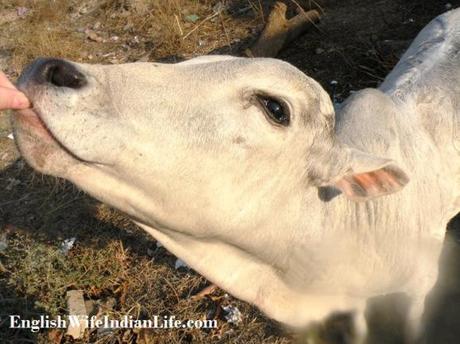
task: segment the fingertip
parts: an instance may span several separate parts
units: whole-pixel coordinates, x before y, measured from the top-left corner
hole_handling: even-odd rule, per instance
[[[30,107],[31,105],[30,101],[29,100],[23,93],[19,93],[18,95],[14,97],[13,103],[13,107],[16,109],[25,109]]]

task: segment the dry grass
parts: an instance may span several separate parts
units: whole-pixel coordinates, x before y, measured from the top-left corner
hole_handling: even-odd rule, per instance
[[[9,0],[1,6],[5,9],[12,9],[22,6],[30,9],[30,13],[22,19],[0,26],[0,33],[9,40],[6,45],[11,45],[12,53],[11,67],[17,76],[25,64],[38,56],[50,56],[66,58],[82,62],[101,63],[112,63],[131,62],[139,60],[170,60],[175,61],[192,56],[210,53],[216,50],[226,53],[234,53],[240,50],[240,45],[253,37],[254,30],[259,30],[263,24],[263,14],[257,0],[232,1],[227,11],[218,11],[218,1],[212,0],[193,1],[185,0],[129,0],[76,1],[56,0],[52,1],[38,0]],[[191,15],[196,15],[198,19],[193,22]],[[88,29],[92,36],[88,37]]]
[[[8,286],[16,289],[17,292],[39,300],[34,304],[52,316],[56,316],[65,312],[66,308],[65,292],[70,289],[86,289],[88,298],[98,298],[108,290],[114,290],[122,283],[129,262],[120,242],[113,241],[108,244],[103,251],[95,249],[87,249],[78,245],[66,256],[56,245],[48,244],[38,245],[31,237],[22,235],[13,235],[8,242],[8,255],[15,259],[7,259],[4,266],[9,271],[8,278]]]
[[[69,1],[61,0],[54,1],[9,1],[7,6],[13,8],[20,6],[24,6],[32,11],[26,18],[16,21],[7,26],[2,27],[3,37],[8,37],[12,52],[11,67],[17,75],[25,64],[31,61],[38,56],[51,56],[66,57],[72,59],[81,59],[81,54],[82,40],[80,35],[61,18],[67,18],[71,8]]]

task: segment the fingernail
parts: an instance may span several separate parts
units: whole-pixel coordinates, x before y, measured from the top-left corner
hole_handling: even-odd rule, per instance
[[[30,106],[30,103],[28,99],[24,94],[20,93],[15,98],[13,103],[15,107],[20,108],[26,108]]]

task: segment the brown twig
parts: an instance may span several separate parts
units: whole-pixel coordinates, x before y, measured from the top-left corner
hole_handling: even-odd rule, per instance
[[[201,299],[211,294],[218,288],[216,285],[212,284],[203,289],[199,292],[191,297],[192,300],[196,301]]]
[[[299,13],[291,19],[287,19],[286,16],[287,6],[281,2],[276,2],[267,20],[267,23],[262,33],[256,43],[251,48],[246,50],[246,55],[250,57],[274,57],[289,43],[304,33],[312,25],[319,21],[320,15],[318,11],[312,10],[306,12],[299,8]]]

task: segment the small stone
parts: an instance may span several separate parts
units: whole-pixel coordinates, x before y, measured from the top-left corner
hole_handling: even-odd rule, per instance
[[[116,299],[112,297],[108,297],[99,301],[99,305],[101,306],[101,311],[108,311],[113,310],[113,309],[116,305]]]
[[[216,5],[213,6],[213,10],[215,13],[219,13],[224,11],[227,10],[227,6],[226,5],[223,1],[219,1]]]
[[[95,31],[88,29],[86,29],[85,32],[86,38],[92,41],[98,42],[102,42],[105,40],[102,37],[98,35]]]
[[[186,268],[188,268],[187,264],[183,261],[181,259],[177,259],[175,263],[175,268],[176,270],[183,267]]]
[[[198,15],[194,14],[189,14],[191,15],[187,15],[185,18],[186,21],[193,23],[197,22],[200,18]]]
[[[235,324],[235,325],[241,322],[242,320],[242,315],[240,311],[237,307],[232,305],[227,305],[229,306],[223,306],[222,308],[225,313],[224,316],[227,322],[230,323]]]
[[[8,184],[5,186],[5,190],[9,191],[11,190],[18,185],[21,184],[21,181],[17,179],[13,178],[8,178],[7,180]]]
[[[67,300],[68,310],[69,316],[74,316],[78,318],[80,323],[74,324],[70,323],[67,330],[67,334],[73,338],[76,339],[83,337],[86,326],[87,312],[83,295],[83,291],[79,290],[72,290],[67,292]]]
[[[29,10],[28,8],[24,7],[18,7],[16,8],[16,12],[18,16],[18,17],[22,18],[26,16],[28,14]]]
[[[452,9],[452,4],[450,3],[446,3],[445,6],[446,10],[448,10]]]
[[[24,160],[19,160],[16,165],[17,170],[23,170],[25,168],[25,164]]]
[[[125,25],[123,29],[124,31],[128,31],[132,29],[133,27],[134,26],[130,23],[129,23]]]
[[[0,253],[5,251],[7,249],[8,245],[7,241],[5,240],[0,238]]]
[[[316,48],[315,51],[315,53],[319,55],[320,54],[322,54],[325,50],[321,48]]]
[[[76,240],[75,236],[74,238],[73,236],[72,238],[64,240],[61,244],[60,251],[65,255],[69,254],[68,253],[72,248],[73,247]]]
[[[137,62],[147,62],[151,59],[149,59],[149,54],[145,54],[145,55],[138,59]]]

